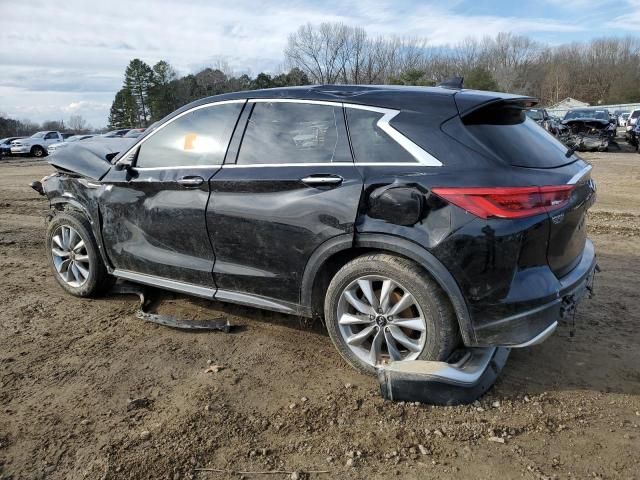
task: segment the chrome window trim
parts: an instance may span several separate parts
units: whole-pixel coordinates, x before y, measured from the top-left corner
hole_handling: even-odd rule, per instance
[[[128,156],[150,138],[151,138],[168,125],[188,114],[195,111],[206,108],[209,108],[221,105],[239,103],[246,103],[248,99],[240,99],[236,100],[227,100],[195,106],[177,115],[156,128],[149,134],[136,143],[131,147],[120,157],[118,161]],[[169,169],[194,168],[189,166],[171,166],[169,167],[133,167],[137,170],[150,169]],[[209,165],[201,167],[210,168]],[[222,164],[214,164],[219,167]]]
[[[255,98],[253,99],[243,99],[227,100],[211,103],[196,106],[177,115],[155,129],[148,135],[128,149],[119,159],[125,158],[141,146],[146,141],[174,121],[194,111],[226,104],[241,103],[294,103],[323,105],[372,111],[384,115],[377,121],[377,126],[386,133],[397,143],[415,158],[417,162],[356,162],[308,163],[251,164],[242,164],[187,165],[156,167],[132,167],[137,171],[171,170],[184,169],[237,168],[292,167],[340,165],[373,166],[423,166],[440,167],[442,163],[389,124],[390,121],[399,114],[399,110],[390,109],[379,107],[333,101],[298,99]]]

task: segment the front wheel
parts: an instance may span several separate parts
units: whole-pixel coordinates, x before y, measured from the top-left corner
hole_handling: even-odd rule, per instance
[[[429,360],[446,360],[459,343],[460,337],[454,312],[446,295],[424,270],[410,260],[386,254],[373,254],[356,258],[339,270],[330,283],[325,300],[325,319],[330,337],[343,358],[355,368],[369,374],[375,374],[377,365],[390,361]]]
[[[114,278],[108,274],[99,252],[87,218],[79,212],[67,211],[55,215],[49,223],[47,230],[46,243],[47,253],[55,278],[65,291],[76,296],[85,297],[104,292],[112,285]]]

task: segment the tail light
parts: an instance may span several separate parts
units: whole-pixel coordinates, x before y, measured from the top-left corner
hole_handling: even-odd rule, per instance
[[[472,214],[484,219],[494,217],[511,219],[528,217],[556,210],[566,205],[569,201],[573,187],[572,185],[563,185],[559,186],[527,187],[468,188],[433,188],[432,192],[440,197]]]

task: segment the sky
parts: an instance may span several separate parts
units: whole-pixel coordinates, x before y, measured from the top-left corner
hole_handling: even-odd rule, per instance
[[[224,61],[236,72],[254,75],[262,71],[278,73],[284,64],[283,52],[289,34],[305,23],[332,21],[364,27],[368,33],[425,38],[431,46],[442,46],[472,36],[494,35],[503,30],[524,35],[549,44],[588,40],[594,37],[640,35],[640,0],[498,0],[450,0],[446,2],[411,0],[307,0],[269,1],[235,0],[226,2],[213,0],[67,0],[63,2],[32,0],[0,0],[0,113],[15,118],[41,122],[45,120],[66,120],[72,115],[81,115],[95,128],[105,127],[112,99],[122,84],[124,71],[129,61],[136,57],[152,64],[164,58],[183,76]]]

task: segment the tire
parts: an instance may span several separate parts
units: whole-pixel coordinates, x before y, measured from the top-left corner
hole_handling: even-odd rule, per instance
[[[74,211],[66,211],[53,216],[47,227],[46,242],[47,256],[56,280],[65,291],[75,296],[86,297],[97,295],[106,291],[113,285],[115,278],[109,275],[100,255],[88,219],[82,213]],[[80,240],[83,242],[81,246],[77,246]]]
[[[36,146],[32,147],[31,152],[30,151],[31,156],[38,158],[41,158],[47,155],[47,153],[43,147],[39,146]]]
[[[376,365],[391,359],[398,361],[413,360],[433,360],[446,361],[460,343],[460,333],[452,305],[444,292],[419,265],[407,259],[383,253],[360,256],[344,265],[332,279],[326,292],[324,312],[329,336],[343,358],[353,367],[367,374],[376,374]],[[375,296],[374,302],[379,304],[378,311],[370,309],[372,302],[368,301],[363,285]],[[403,302],[399,302],[409,292],[413,302],[407,309],[402,309]],[[390,292],[386,304],[382,300],[385,289]],[[363,336],[370,334],[364,342],[357,344]],[[378,348],[372,348],[379,339]],[[393,311],[396,306],[399,310]]]

